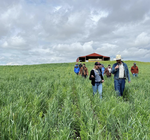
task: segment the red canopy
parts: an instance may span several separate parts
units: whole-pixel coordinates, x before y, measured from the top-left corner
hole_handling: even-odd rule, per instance
[[[101,57],[102,57],[102,55],[95,53],[91,53],[93,54],[85,55],[87,56],[98,57],[96,56]]]
[[[81,56],[77,58],[76,62],[79,62],[80,60],[83,61],[97,57],[95,58],[101,58],[104,62],[106,60],[110,60],[110,57],[101,55],[96,53],[93,53],[85,56]],[[104,60],[104,58],[105,58],[105,59]]]

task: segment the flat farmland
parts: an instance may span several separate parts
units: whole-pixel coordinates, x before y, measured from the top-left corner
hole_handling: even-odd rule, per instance
[[[131,73],[130,71],[131,83],[126,82],[124,94],[123,98],[117,97],[114,88],[113,76],[109,80],[105,75],[104,78],[105,82],[103,84],[103,99],[100,101],[98,94],[93,97],[91,81],[90,82],[89,77],[85,79],[80,76],[77,76],[74,72],[74,67],[75,63],[44,64],[38,65],[8,66],[0,66],[0,139],[3,140],[68,140],[80,139],[85,140],[102,140],[108,139],[113,140],[117,139],[126,140],[150,140],[150,62],[137,62],[137,66],[139,67],[139,73],[138,77],[132,77]],[[93,69],[94,63],[90,62],[85,62],[89,72]],[[132,61],[124,61],[128,65],[129,71],[134,62]],[[112,66],[115,61],[111,61],[103,63],[106,68],[109,63]]]

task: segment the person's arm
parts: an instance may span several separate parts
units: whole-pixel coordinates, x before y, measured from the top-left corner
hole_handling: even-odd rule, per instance
[[[95,77],[94,70],[91,70],[89,78],[89,80],[93,80]]]
[[[100,75],[102,80],[104,80],[103,76],[101,75],[103,74]]]
[[[103,83],[104,81],[104,79],[102,74],[102,70],[100,68],[100,76],[102,80]]]
[[[130,83],[131,82],[130,77],[129,71],[127,66],[127,74],[128,82]]]
[[[118,68],[116,68],[120,66],[116,65],[118,66],[115,66],[115,63],[112,68],[111,73],[114,74],[120,69]]]

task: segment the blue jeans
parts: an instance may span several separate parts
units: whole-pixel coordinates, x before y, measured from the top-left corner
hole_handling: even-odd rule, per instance
[[[93,95],[95,95],[97,91],[97,89],[101,99],[102,99],[102,83],[95,83],[95,86],[92,85],[93,91]]]
[[[125,79],[115,79],[114,82],[115,91],[117,92],[118,96],[123,96],[123,92],[125,88]]]
[[[138,77],[138,75],[139,74],[135,73],[134,72],[133,77]]]

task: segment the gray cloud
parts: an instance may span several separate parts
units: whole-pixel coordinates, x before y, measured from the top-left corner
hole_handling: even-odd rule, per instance
[[[86,55],[94,52],[114,58],[116,54],[121,54],[125,60],[133,60],[150,61],[150,21],[150,12],[149,8],[150,2],[147,0],[144,1],[140,0],[127,1],[113,0],[104,0],[106,1],[99,0],[95,1],[87,0],[78,1],[62,0],[57,0],[53,1],[49,0],[8,0],[4,1],[0,0],[1,3],[0,8],[0,58],[0,64],[38,64],[43,63],[66,62],[74,62],[78,56]]]

